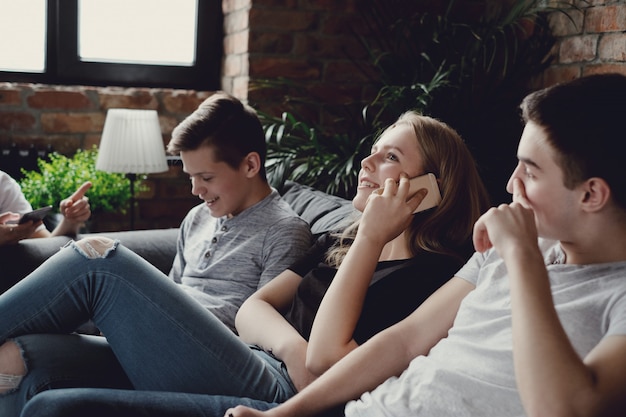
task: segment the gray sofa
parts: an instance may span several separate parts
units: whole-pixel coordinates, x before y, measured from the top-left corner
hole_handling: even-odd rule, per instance
[[[279,190],[283,197],[299,215],[311,225],[311,231],[315,236],[330,230],[337,229],[354,211],[350,201],[324,193],[318,190],[288,180]],[[54,237],[43,239],[26,239],[14,245],[0,247],[0,294],[30,273],[49,257],[58,251],[71,238],[65,237]],[[99,233],[105,236],[118,239],[126,246],[147,260],[165,273],[169,273],[176,250],[177,228],[163,229]]]

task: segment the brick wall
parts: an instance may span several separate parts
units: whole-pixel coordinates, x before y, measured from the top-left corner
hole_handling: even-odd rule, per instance
[[[543,75],[540,85],[548,86],[557,82],[569,80],[594,73],[618,72],[626,75],[626,0],[589,0],[585,2],[577,1],[579,9],[573,8],[567,9],[568,17],[561,13],[554,13],[551,17],[553,33],[559,38],[554,50],[554,60],[552,65]]]
[[[327,124],[333,123],[322,110],[357,99],[368,98],[372,93],[364,73],[356,69],[351,59],[361,60],[365,56],[350,31],[361,30],[355,0],[223,0],[225,38],[222,83],[223,89],[267,112],[276,113],[282,110],[283,89],[255,89],[259,80],[283,77],[301,82],[317,103],[317,113],[306,115]],[[210,92],[177,90],[70,87],[0,83],[0,148],[14,142],[25,149],[31,145],[42,146],[50,144],[61,153],[70,154],[77,148],[88,148],[98,143],[107,108],[119,107],[156,109],[159,113],[165,144],[175,125],[193,110]],[[538,81],[538,87],[596,72],[618,71],[626,74],[626,0],[569,0],[580,6],[581,10],[569,9],[572,21],[557,12],[552,18],[553,30],[558,37],[553,64]],[[178,167],[172,167],[168,173],[150,176],[151,191],[140,197],[136,223],[137,228],[177,226],[189,208],[197,203],[197,198],[190,196],[188,180]],[[127,228],[127,221],[121,216],[101,219],[99,229],[112,230]]]
[[[173,128],[205,99],[210,93],[184,90],[168,90],[128,88],[65,87],[28,84],[0,83],[0,148],[8,149],[13,143],[23,150],[33,146],[37,149],[45,149],[50,144],[55,151],[67,155],[73,154],[76,149],[90,149],[94,144],[98,146],[108,108],[137,108],[157,110],[165,144],[169,141]],[[190,208],[199,203],[198,199],[190,194],[190,182],[179,165],[172,165],[166,173],[148,175],[146,183],[150,190],[137,196],[138,204],[135,213],[135,225],[137,229],[164,227],[177,227],[185,214]],[[95,231],[127,229],[129,225],[128,215],[114,214],[99,214],[92,219],[91,229]]]

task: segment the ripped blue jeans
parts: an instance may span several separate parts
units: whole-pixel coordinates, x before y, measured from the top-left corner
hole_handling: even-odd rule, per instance
[[[185,293],[178,285],[142,258],[116,242],[102,255],[93,257],[72,243],[53,256],[27,277],[0,296],[0,344],[11,339],[20,346],[27,370],[26,375],[16,390],[0,395],[0,417],[18,416],[25,403],[36,393],[50,388],[83,387],[115,388],[154,391],[168,391],[246,397],[271,402],[282,402],[296,392],[283,363],[257,349],[252,349],[202,306]],[[72,334],[73,329],[91,319],[105,337]]]

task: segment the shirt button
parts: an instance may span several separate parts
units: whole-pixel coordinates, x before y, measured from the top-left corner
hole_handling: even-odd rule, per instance
[[[226,231],[227,229],[227,227],[226,226],[222,226],[221,231]]]
[[[217,238],[215,237],[212,238],[212,243],[216,243],[217,242]]]
[[[206,257],[204,258],[209,258],[211,255],[210,251],[208,252],[206,252],[204,256]]]

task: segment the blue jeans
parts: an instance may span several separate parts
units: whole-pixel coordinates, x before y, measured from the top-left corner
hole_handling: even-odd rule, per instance
[[[27,404],[20,417],[177,417],[223,417],[227,409],[239,405],[245,405],[260,410],[264,410],[274,407],[278,403],[269,403],[258,400],[225,396],[214,396],[197,394],[145,391],[129,391],[110,389],[81,388],[51,390],[43,392],[37,395]]]
[[[27,400],[41,390],[57,387],[84,387],[131,388],[148,391],[168,391],[246,397],[271,402],[282,402],[297,392],[283,363],[262,351],[249,347],[202,306],[185,293],[179,286],[146,261],[118,243],[102,258],[90,259],[72,243],[48,260],[30,275],[0,296],[0,343],[13,338],[21,348],[27,367],[27,375],[17,389],[0,397],[0,415],[4,417],[17,416]],[[70,334],[77,326],[91,319],[107,338]],[[108,370],[108,374],[95,377],[91,367],[81,368],[87,362]],[[47,346],[54,339],[54,347]]]

